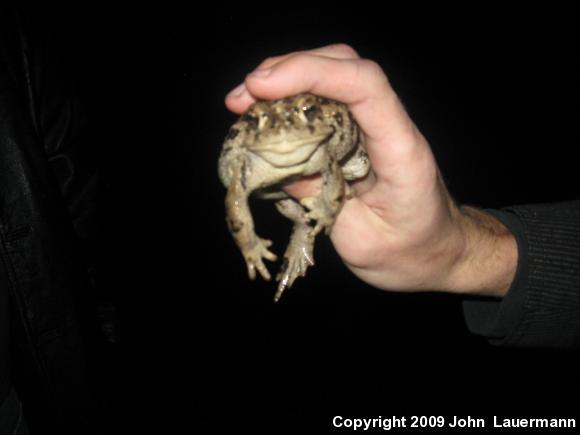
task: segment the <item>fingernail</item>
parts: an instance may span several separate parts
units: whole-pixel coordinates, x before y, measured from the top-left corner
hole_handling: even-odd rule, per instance
[[[254,70],[251,74],[250,72],[250,76],[260,78],[264,78],[270,75],[272,71],[272,68],[263,68],[265,69],[260,69]]]
[[[238,97],[243,94],[243,93],[245,90],[245,85],[246,84],[242,83],[236,87],[227,94],[227,97]]]

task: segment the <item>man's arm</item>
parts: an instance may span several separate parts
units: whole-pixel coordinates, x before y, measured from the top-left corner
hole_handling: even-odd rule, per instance
[[[495,296],[504,294],[514,273],[517,255],[513,238],[500,222],[491,216],[471,208],[457,206],[446,189],[427,140],[409,117],[381,68],[372,61],[361,59],[352,48],[344,45],[335,45],[304,52],[300,52],[267,59],[245,79],[244,83],[226,98],[226,105],[235,112],[242,113],[255,99],[272,99],[303,92],[310,92],[345,102],[355,117],[366,137],[366,146],[373,169],[369,176],[350,185],[354,197],[345,203],[332,229],[331,238],[335,247],[347,266],[361,279],[374,286],[385,290],[406,291],[434,290]],[[292,195],[299,198],[310,195],[320,189],[320,180],[296,182],[285,189]]]
[[[514,235],[518,249],[518,261],[515,276],[508,291],[503,299],[469,297],[464,303],[464,312],[468,327],[474,333],[485,336],[495,345],[526,347],[580,348],[580,200],[562,203],[513,206],[502,210],[488,210]]]
[[[465,248],[458,256],[458,260],[439,286],[440,290],[463,294],[500,297],[505,296],[514,278],[518,257],[518,251],[515,237],[504,224],[493,215],[472,207],[463,206],[459,210],[458,226],[462,227]]]
[[[330,236],[335,248],[347,266],[362,280],[378,288],[396,291],[441,291],[488,298],[509,298],[523,261],[518,237],[498,214],[456,205],[446,189],[428,142],[408,115],[381,68],[374,62],[360,58],[352,48],[345,45],[333,45],[309,51],[292,53],[267,59],[226,97],[226,106],[233,111],[241,114],[255,99],[273,99],[304,92],[310,92],[346,103],[366,136],[366,146],[373,170],[367,177],[349,185],[354,197],[346,201],[336,220]],[[320,189],[320,180],[302,180],[286,187],[286,192],[299,199],[314,194]],[[572,312],[580,319],[580,308],[577,303],[580,287],[576,280],[575,292],[570,293]],[[568,230],[569,235],[580,245],[578,231]],[[576,261],[568,270],[573,275],[578,265]],[[579,326],[575,324],[576,343],[580,335]],[[547,331],[553,326],[545,325]]]

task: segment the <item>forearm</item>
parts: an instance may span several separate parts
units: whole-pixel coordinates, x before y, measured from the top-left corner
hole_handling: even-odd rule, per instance
[[[459,244],[461,251],[442,284],[441,289],[450,292],[471,295],[499,297],[504,297],[513,280],[517,266],[518,256],[517,244],[513,235],[503,224],[490,214],[472,207],[464,206],[458,209],[456,215],[456,223],[459,236],[463,242]]]
[[[580,201],[573,202],[514,206],[499,210],[489,211],[506,226],[515,237],[518,245],[518,262],[517,271],[508,292],[501,300],[490,298],[465,298],[464,305],[466,322],[471,332],[485,337],[498,346],[578,348],[580,344],[580,272]]]

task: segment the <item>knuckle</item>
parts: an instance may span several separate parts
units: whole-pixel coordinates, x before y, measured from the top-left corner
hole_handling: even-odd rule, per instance
[[[359,61],[359,65],[362,71],[363,71],[367,74],[375,76],[384,75],[384,73],[380,65],[376,62],[372,60],[368,59],[360,59]]]
[[[266,58],[258,65],[259,66],[255,69],[265,68],[269,67],[275,64],[279,61],[280,57],[281,56],[270,56]]]
[[[344,43],[337,43],[332,45],[331,44],[332,49],[341,54],[352,58],[359,58],[359,54],[357,52],[353,47],[348,44]]]
[[[388,78],[382,67],[376,61],[368,59],[361,59],[357,61],[358,65],[358,70],[359,74],[363,80],[372,83],[388,83]]]
[[[299,71],[303,69],[308,67],[316,57],[310,53],[305,51],[296,52],[284,59],[284,64],[293,71]]]

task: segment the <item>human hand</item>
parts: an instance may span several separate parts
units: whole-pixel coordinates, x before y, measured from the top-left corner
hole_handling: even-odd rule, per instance
[[[378,288],[403,291],[436,290],[501,296],[507,291],[515,270],[517,252],[514,238],[495,218],[475,209],[457,206],[445,188],[428,142],[408,115],[379,65],[372,61],[361,58],[351,47],[340,44],[266,59],[233,91],[226,97],[226,106],[235,113],[243,113],[256,99],[275,99],[304,92],[308,92],[346,103],[366,137],[366,146],[373,170],[366,178],[350,184],[352,198],[346,201],[333,226],[330,236],[335,248],[345,263],[359,278]],[[320,189],[320,179],[298,180],[284,189],[296,198],[308,197]]]

